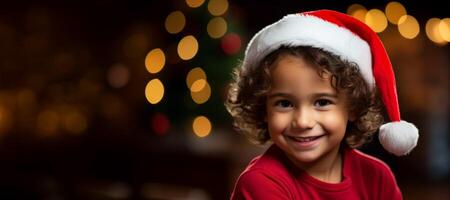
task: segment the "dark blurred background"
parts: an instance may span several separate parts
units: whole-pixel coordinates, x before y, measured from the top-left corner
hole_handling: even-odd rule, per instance
[[[450,11],[441,1],[305,1],[295,0],[261,1],[193,0],[143,1],[129,0],[45,1],[8,1],[0,3],[0,199],[37,199],[42,200],[83,199],[227,199],[239,174],[253,157],[263,152],[267,148],[250,145],[244,137],[233,130],[232,122],[223,105],[232,68],[242,59],[247,42],[257,31],[287,14],[323,8],[345,12],[367,23],[377,31],[384,42],[396,72],[402,118],[416,124],[420,131],[419,144],[411,154],[405,157],[395,157],[385,152],[376,140],[360,149],[383,160],[393,169],[405,199],[450,199],[449,169],[450,165],[448,100],[449,92],[449,71]]]

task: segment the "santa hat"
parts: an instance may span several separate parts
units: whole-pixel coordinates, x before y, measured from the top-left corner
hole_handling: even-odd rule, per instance
[[[378,87],[383,102],[390,119],[390,122],[380,126],[379,139],[383,147],[388,151],[398,156],[407,154],[416,146],[418,138],[418,129],[412,124],[405,121],[401,120],[397,97],[395,78],[389,58],[381,41],[375,32],[368,26],[353,17],[335,11],[325,10],[314,11],[288,15],[277,22],[264,28],[255,35],[250,41],[246,49],[244,61],[242,66],[244,70],[257,67],[264,57],[281,46],[310,46],[322,49],[338,56],[343,59],[357,64],[362,75],[365,80],[371,88]]]

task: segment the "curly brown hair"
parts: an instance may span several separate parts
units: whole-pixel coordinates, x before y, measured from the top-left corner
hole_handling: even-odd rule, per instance
[[[332,87],[338,92],[346,92],[350,102],[348,106],[351,114],[356,118],[348,122],[345,138],[346,138],[346,144],[352,148],[356,148],[371,141],[373,133],[380,127],[383,122],[383,110],[381,106],[381,102],[376,88],[371,89],[363,78],[356,63],[349,62],[341,59],[339,57],[321,49],[307,46],[296,46],[294,47],[282,46],[268,55],[260,62],[259,67],[249,68],[236,67],[233,74],[233,80],[230,84],[228,95],[225,105],[228,111],[234,119],[234,127],[239,131],[246,135],[250,141],[259,144],[264,144],[271,139],[267,129],[267,123],[264,119],[266,115],[266,99],[271,86],[271,69],[279,57],[286,55],[290,55],[303,58],[309,64],[315,67],[319,76],[324,77],[324,74],[331,74],[330,82]]]

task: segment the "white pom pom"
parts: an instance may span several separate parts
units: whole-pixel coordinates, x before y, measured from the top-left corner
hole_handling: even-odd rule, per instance
[[[392,122],[385,124],[380,127],[379,140],[383,147],[388,151],[398,156],[406,155],[417,145],[418,137],[419,137],[418,130],[413,124],[405,121],[400,121],[398,122]]]

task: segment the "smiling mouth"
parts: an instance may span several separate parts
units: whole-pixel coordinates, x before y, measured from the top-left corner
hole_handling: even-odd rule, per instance
[[[287,137],[295,141],[300,142],[310,142],[318,139],[322,137],[323,136],[325,135],[321,135],[319,136],[303,137],[297,137],[289,136]]]

